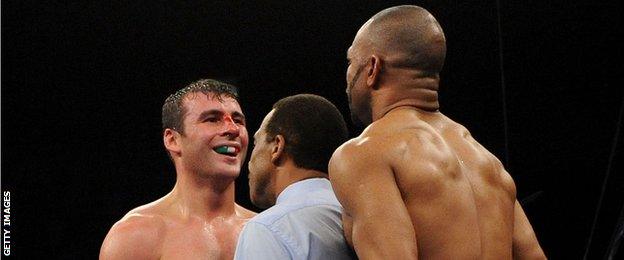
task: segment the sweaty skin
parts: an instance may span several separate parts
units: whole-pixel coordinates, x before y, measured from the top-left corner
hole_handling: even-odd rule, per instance
[[[367,255],[360,254],[370,247],[374,251],[398,250],[407,254],[415,254],[424,259],[512,259],[512,245],[523,251],[522,244],[531,244],[537,241],[533,232],[513,234],[515,224],[519,232],[529,223],[515,197],[516,193],[514,182],[505,170],[499,160],[473,139],[467,129],[438,112],[423,112],[409,108],[397,108],[369,126],[360,136],[346,143],[337,150],[330,164],[330,176],[337,194],[347,213],[343,217],[346,235],[351,246],[356,239],[355,249],[360,258],[367,259]],[[376,248],[386,246],[384,242],[397,241],[392,248]],[[383,259],[383,255],[370,254],[370,259]]]
[[[130,211],[125,217],[113,226],[102,247],[100,259],[232,259],[239,233],[246,222],[256,214],[237,205],[234,214],[222,216],[216,216],[209,220],[194,216],[180,216],[171,209],[176,207],[165,198]]]
[[[440,113],[438,101],[439,72],[442,67],[446,51],[445,38],[441,28],[433,16],[424,9],[414,6],[400,6],[387,9],[377,14],[361,27],[348,51],[347,93],[354,122],[361,122],[368,125],[361,135],[347,142],[336,150],[329,164],[330,179],[335,192],[344,209],[343,222],[346,239],[361,259],[546,259],[533,230],[516,198],[516,187],[511,177],[499,160],[476,141],[466,128]]]
[[[235,204],[235,193],[234,180],[238,176],[246,153],[248,138],[241,109],[237,101],[231,98],[216,99],[212,94],[192,93],[183,101],[187,111],[183,121],[184,130],[165,129],[163,136],[165,146],[170,153],[176,169],[176,183],[172,191],[160,199],[130,211],[111,228],[102,245],[99,259],[233,259],[238,236],[243,226],[255,213]],[[229,153],[216,152],[226,146]]]

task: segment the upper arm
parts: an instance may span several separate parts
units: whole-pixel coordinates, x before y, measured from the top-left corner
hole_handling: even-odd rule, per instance
[[[330,179],[337,197],[344,208],[344,212],[352,221],[352,230],[351,237],[354,248],[359,258],[364,259],[403,259],[416,258],[417,254],[416,243],[416,236],[412,222],[396,182],[392,168],[384,154],[379,152],[384,150],[370,143],[357,144],[349,142],[338,149],[332,157],[329,167]]]
[[[248,222],[243,229],[239,236],[234,259],[293,259],[285,246],[280,239],[264,225],[252,222]]]
[[[516,199],[514,210],[513,242],[513,259],[546,259],[545,255],[541,248],[534,232],[519,202]]]
[[[101,247],[99,258],[100,260],[109,259],[153,259],[158,258],[158,254],[157,250],[160,236],[159,228],[157,223],[145,223],[154,221],[142,219],[137,219],[138,217],[131,217],[123,219],[115,224],[108,233]]]

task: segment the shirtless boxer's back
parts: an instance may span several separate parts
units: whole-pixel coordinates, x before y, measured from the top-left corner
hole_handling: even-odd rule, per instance
[[[338,199],[344,207],[343,219],[346,238],[362,259],[484,259],[545,258],[526,216],[516,199],[515,184],[498,159],[473,139],[467,129],[442,114],[439,110],[437,95],[439,76],[445,53],[444,36],[435,19],[424,9],[412,6],[402,6],[385,10],[371,19],[360,29],[348,53],[350,64],[347,74],[349,102],[354,119],[368,125],[360,136],[347,142],[334,153],[329,168],[330,178]],[[411,36],[400,35],[416,30],[415,40],[407,41]]]

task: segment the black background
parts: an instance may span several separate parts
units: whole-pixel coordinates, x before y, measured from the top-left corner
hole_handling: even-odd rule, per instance
[[[12,255],[21,258],[40,256],[76,259],[96,258],[106,231],[130,209],[161,197],[173,187],[176,176],[163,148],[160,127],[160,112],[165,96],[199,78],[216,78],[239,86],[249,131],[253,133],[275,100],[298,93],[320,94],[336,104],[345,117],[349,116],[345,89],[346,51],[359,27],[376,12],[395,4],[414,3],[427,8],[437,17],[447,36],[448,52],[441,84],[441,111],[466,126],[479,141],[501,159],[516,181],[518,195],[545,251],[551,259],[580,259],[587,253],[590,259],[603,258],[624,202],[622,134],[616,137],[623,99],[622,49],[616,38],[622,36],[622,6],[616,1],[501,1],[500,8],[495,1],[303,1],[294,4],[289,1],[2,1],[2,189],[11,191]],[[247,172],[245,164],[237,183],[237,202],[252,209],[247,192]],[[351,127],[353,137],[360,132]]]

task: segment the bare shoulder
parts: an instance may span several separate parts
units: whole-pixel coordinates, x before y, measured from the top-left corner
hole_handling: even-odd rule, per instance
[[[516,188],[515,183],[511,175],[506,170],[502,162],[491,152],[480,143],[472,136],[467,128],[460,124],[449,119],[451,127],[457,136],[461,136],[461,140],[469,146],[463,146],[464,150],[473,151],[469,153],[464,152],[460,154],[474,164],[480,164],[483,169],[487,170],[478,171],[483,174],[489,173],[490,176],[484,176],[491,182],[502,188],[511,196],[515,198],[516,192]],[[464,149],[467,147],[471,149]]]
[[[401,159],[407,151],[416,149],[425,151],[421,145],[410,145],[414,142],[422,142],[421,137],[424,130],[417,128],[398,128],[391,125],[387,125],[382,122],[376,122],[365,129],[361,135],[348,141],[336,149],[330,160],[329,169],[330,178],[339,178],[343,175],[359,175],[372,169],[387,168],[391,168],[393,163]]]
[[[363,134],[360,136],[352,139],[346,142],[336,149],[330,160],[330,166],[343,167],[355,166],[361,164],[367,164],[374,163],[378,161],[379,150],[374,148],[379,145],[384,143],[380,142],[379,143],[380,137]]]
[[[362,169],[368,169],[380,163],[379,158],[376,158],[377,152],[374,147],[375,138],[361,135],[346,142],[336,149],[330,160],[328,170],[330,180],[334,186],[339,185],[338,187],[345,185],[347,189],[351,179],[366,173],[368,171],[362,171]]]
[[[100,252],[100,259],[150,259],[159,257],[159,249],[166,230],[166,224],[162,215],[156,214],[148,209],[141,207],[131,211],[120,220],[112,226],[103,243]]]
[[[516,198],[516,186],[514,181],[511,175],[505,170],[504,169],[501,164],[502,169],[500,175],[502,186],[512,198]]]

